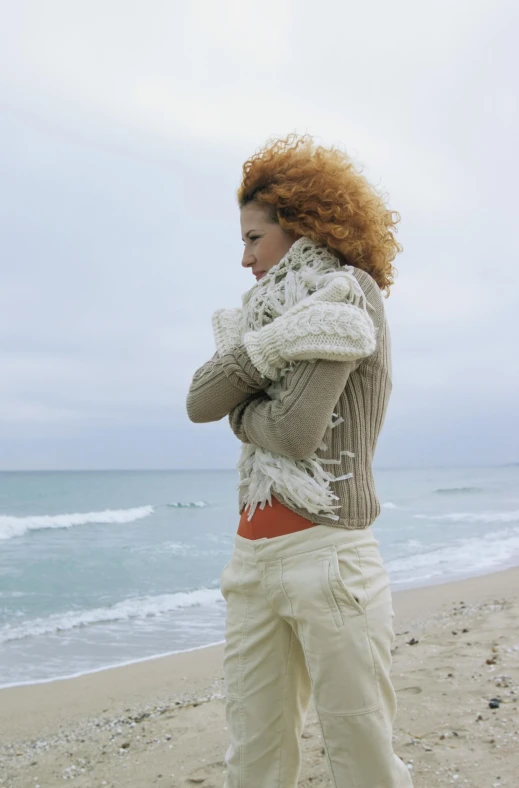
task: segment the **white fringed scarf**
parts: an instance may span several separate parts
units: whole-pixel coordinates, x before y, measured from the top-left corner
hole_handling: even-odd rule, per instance
[[[351,315],[351,304],[356,307],[360,318],[353,327],[353,340],[362,346],[357,357],[369,355],[375,349],[375,329],[366,311],[367,302],[363,291],[354,275],[352,266],[341,266],[337,257],[325,246],[317,244],[305,236],[296,241],[282,259],[265,274],[242,298],[242,340],[248,332],[258,330],[289,310],[296,304],[327,285],[331,279],[346,277],[348,283],[346,301]],[[333,504],[339,498],[330,487],[330,483],[351,477],[352,473],[335,476],[325,469],[324,465],[340,465],[343,455],[354,456],[351,452],[341,450],[339,458],[324,460],[315,453],[302,460],[295,460],[248,443],[243,443],[237,467],[240,479],[238,489],[242,491],[245,506],[249,508],[248,519],[252,518],[257,506],[263,509],[267,502],[272,505],[271,492],[277,493],[290,505],[336,521],[340,517],[333,511],[341,506]],[[316,331],[321,330],[321,345],[327,349],[328,355],[320,353],[317,357],[341,359],[342,344],[335,346],[326,327],[312,320],[311,331],[315,338]],[[291,362],[279,371],[278,377],[264,392],[273,399],[279,399],[284,377],[297,362]],[[344,420],[334,413],[328,427],[333,428]],[[318,449],[327,449],[323,441]],[[347,358],[351,358],[351,346]]]

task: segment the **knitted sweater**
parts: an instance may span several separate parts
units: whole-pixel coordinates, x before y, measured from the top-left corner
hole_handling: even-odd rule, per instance
[[[366,297],[369,311],[377,331],[377,345],[374,353],[366,358],[343,362],[323,360],[298,362],[284,381],[279,400],[272,400],[265,392],[271,381],[260,373],[252,362],[243,344],[222,355],[216,354],[194,374],[187,398],[187,412],[191,421],[199,423],[217,421],[228,415],[231,429],[241,441],[254,444],[293,459],[303,459],[315,451],[320,458],[333,460],[346,451],[341,463],[341,475],[351,473],[353,477],[333,482],[333,489],[339,500],[338,520],[332,521],[326,517],[289,504],[274,487],[273,493],[285,506],[314,523],[353,529],[365,528],[373,523],[380,513],[380,505],[376,492],[372,470],[372,462],[379,434],[384,421],[392,386],[390,337],[381,292],[373,278],[361,269],[354,269],[354,274]],[[239,515],[244,511],[245,503],[240,493],[238,504]],[[329,423],[334,415],[343,421],[332,428]],[[318,448],[324,443],[326,449]]]

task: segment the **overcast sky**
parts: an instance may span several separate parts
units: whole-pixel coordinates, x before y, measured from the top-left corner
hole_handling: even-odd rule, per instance
[[[310,132],[320,144],[339,144],[361,165],[370,181],[388,193],[390,206],[402,215],[398,237],[405,250],[395,259],[399,274],[386,305],[393,347],[393,392],[376,456],[376,466],[487,464],[519,461],[519,360],[518,121],[517,85],[519,17],[517,3],[491,0],[365,2],[285,0],[164,1],[160,0],[3,0],[0,45],[0,358],[0,469],[206,468],[235,466],[240,446],[225,420],[208,426],[189,423],[184,402],[193,371],[214,354],[210,315],[216,308],[238,306],[241,294],[253,284],[251,273],[240,268],[242,248],[235,194],[244,161],[271,136]]]

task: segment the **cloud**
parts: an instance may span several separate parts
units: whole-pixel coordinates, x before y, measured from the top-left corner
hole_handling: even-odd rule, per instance
[[[379,451],[383,464],[444,461],[443,435],[462,462],[474,460],[468,417],[477,428],[483,461],[515,459],[510,433],[519,386],[517,367],[517,241],[515,222],[517,107],[515,96],[517,10],[509,2],[438,3],[428,8],[408,2],[351,6],[329,1],[316,6],[307,2],[193,2],[183,7],[166,2],[77,4],[23,0],[8,7],[1,43],[0,94],[4,113],[0,160],[4,190],[0,219],[3,264],[0,282],[0,351],[4,374],[0,392],[0,430],[6,441],[0,467],[106,467],[108,441],[111,467],[233,466],[239,446],[225,424],[190,425],[185,414],[185,396],[193,371],[213,353],[210,317],[216,307],[235,305],[253,280],[243,269],[235,195],[243,161],[271,135],[310,131],[324,143],[344,146],[402,217],[399,233],[405,252],[395,260],[400,273],[386,305],[393,343],[394,391]],[[37,448],[27,439],[31,432],[40,436]]]

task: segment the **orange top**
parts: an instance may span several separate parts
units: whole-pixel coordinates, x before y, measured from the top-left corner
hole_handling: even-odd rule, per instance
[[[279,502],[276,498],[272,495],[272,507],[267,503],[263,509],[257,507],[250,522],[248,518],[247,506],[243,511],[240,519],[237,533],[242,537],[250,539],[269,538],[290,533],[314,526],[314,523],[292,511]]]

